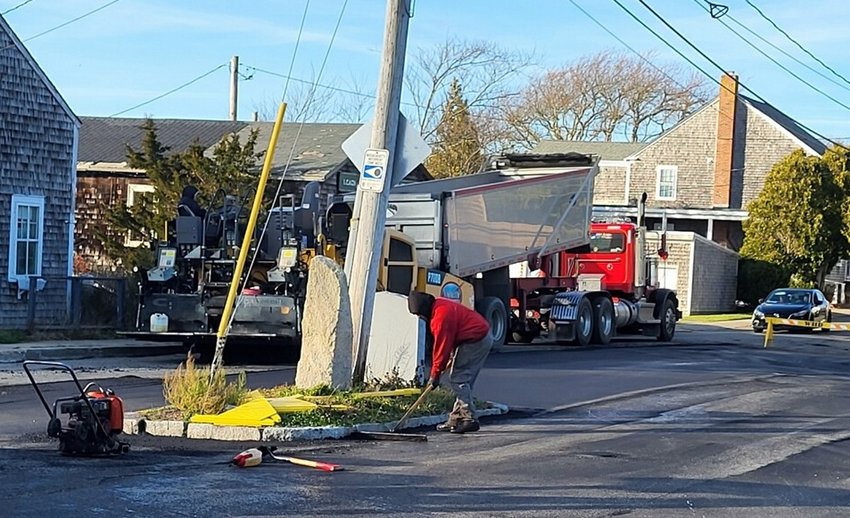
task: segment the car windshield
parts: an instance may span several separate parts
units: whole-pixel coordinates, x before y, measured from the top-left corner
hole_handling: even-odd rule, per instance
[[[590,241],[591,250],[594,252],[602,252],[619,253],[624,250],[624,235],[620,233],[596,232],[591,234]]]
[[[772,304],[805,304],[811,302],[811,292],[806,290],[776,290],[770,293],[765,302]]]

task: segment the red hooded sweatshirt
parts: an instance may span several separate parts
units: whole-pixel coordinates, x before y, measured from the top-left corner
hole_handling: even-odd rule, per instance
[[[430,322],[430,328],[434,338],[432,361],[431,378],[438,378],[445,368],[452,353],[458,345],[469,342],[475,342],[484,338],[490,331],[490,327],[486,319],[477,312],[466,307],[461,304],[445,298],[436,298],[433,304]]]

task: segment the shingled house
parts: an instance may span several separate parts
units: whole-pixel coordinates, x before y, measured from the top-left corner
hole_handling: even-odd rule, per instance
[[[668,230],[676,232],[676,246],[661,272],[663,282],[676,287],[682,300],[689,298],[694,301],[694,312],[718,311],[731,308],[735,295],[736,259],[731,252],[739,249],[743,241],[742,223],[747,217],[746,205],[758,196],[773,165],[794,151],[801,149],[807,154],[821,156],[826,146],[776,108],[738,93],[737,78],[731,74],[722,76],[719,96],[649,143],[583,142],[555,141],[541,142],[534,151],[540,153],[558,153],[575,151],[600,155],[600,171],[594,186],[594,215],[600,217],[636,217],[637,200],[643,192],[647,193],[647,227],[660,230],[663,216],[667,216]],[[711,266],[711,276],[705,273],[706,266]]]
[[[153,190],[146,177],[144,170],[130,168],[126,161],[128,145],[134,149],[140,149],[145,132],[143,128],[146,119],[91,117],[82,117],[77,174],[75,251],[89,267],[103,267],[107,265],[101,243],[94,237],[94,230],[104,225],[103,208],[118,203],[133,204],[137,197]],[[205,147],[213,146],[226,135],[237,132],[248,124],[243,122],[192,120],[159,119],[155,121],[158,138],[163,145],[170,148],[168,153],[178,153],[186,151],[195,143]],[[139,245],[128,237],[128,246]]]
[[[152,190],[145,177],[144,171],[130,169],[126,163],[126,145],[139,149],[142,140],[144,119],[124,119],[83,117],[80,141],[80,162],[78,166],[78,218],[76,251],[89,265],[105,267],[110,263],[103,257],[101,245],[93,236],[92,230],[98,225],[103,225],[103,206],[118,203],[132,204],[136,197]],[[354,191],[360,175],[341,148],[341,144],[359,128],[360,124],[322,123],[283,123],[272,163],[271,182],[284,181],[282,193],[295,195],[299,201],[305,185],[313,181],[321,183],[320,195],[323,207],[334,194]],[[261,154],[257,164],[257,171],[262,165],[274,125],[270,122],[236,122],[175,119],[153,119],[159,139],[172,153],[184,151],[196,141],[211,155],[215,145],[227,135],[235,133],[244,142],[253,130],[258,130],[256,149]],[[408,178],[415,180],[431,179],[421,164]],[[127,246],[139,245],[128,238]]]
[[[27,327],[28,301],[33,290],[37,290],[37,311],[39,315],[64,315],[70,302],[67,278],[72,273],[73,228],[75,172],[79,120],[51,82],[4,19],[0,15],[0,251],[0,328],[17,329]]]
[[[762,191],[766,177],[773,165],[794,151],[801,149],[807,154],[821,156],[827,147],[786,115],[772,106],[738,93],[737,77],[728,73],[721,78],[723,86],[716,98],[669,130],[647,144],[553,141],[541,142],[534,152],[545,153],[576,151],[598,153],[601,159],[601,171],[595,183],[594,212],[599,215],[636,216],[636,201],[643,191],[648,193],[647,214],[649,226],[658,228],[663,212],[668,216],[668,229],[693,232],[734,250],[739,249],[743,241],[742,223],[747,217],[746,205]]]

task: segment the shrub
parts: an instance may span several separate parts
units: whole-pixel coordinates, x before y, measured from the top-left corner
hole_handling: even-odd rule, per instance
[[[186,362],[178,366],[173,373],[165,374],[163,382],[163,394],[167,403],[183,412],[187,416],[198,414],[217,414],[223,412],[228,405],[237,405],[243,402],[247,393],[245,373],[240,371],[237,381],[233,383],[227,381],[223,369],[217,369],[211,384],[208,370],[195,368],[194,358],[190,353],[187,357]]]
[[[759,299],[765,297],[771,290],[789,285],[791,276],[787,269],[775,264],[766,261],[748,258],[742,258],[739,262],[737,292],[738,299],[751,304],[756,304]]]

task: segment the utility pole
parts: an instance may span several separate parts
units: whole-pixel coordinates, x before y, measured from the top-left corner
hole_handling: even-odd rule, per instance
[[[237,121],[237,110],[238,88],[238,80],[239,60],[238,56],[232,56],[230,70],[230,100],[229,117],[231,121]]]
[[[370,145],[366,155],[366,164],[358,188],[352,220],[349,247],[350,253],[346,262],[353,323],[354,383],[362,382],[364,377],[380,257],[383,240],[388,200],[392,174],[397,133],[411,0],[388,0],[387,5],[384,44]],[[378,176],[383,183],[367,185],[364,180],[369,163],[380,164]]]

